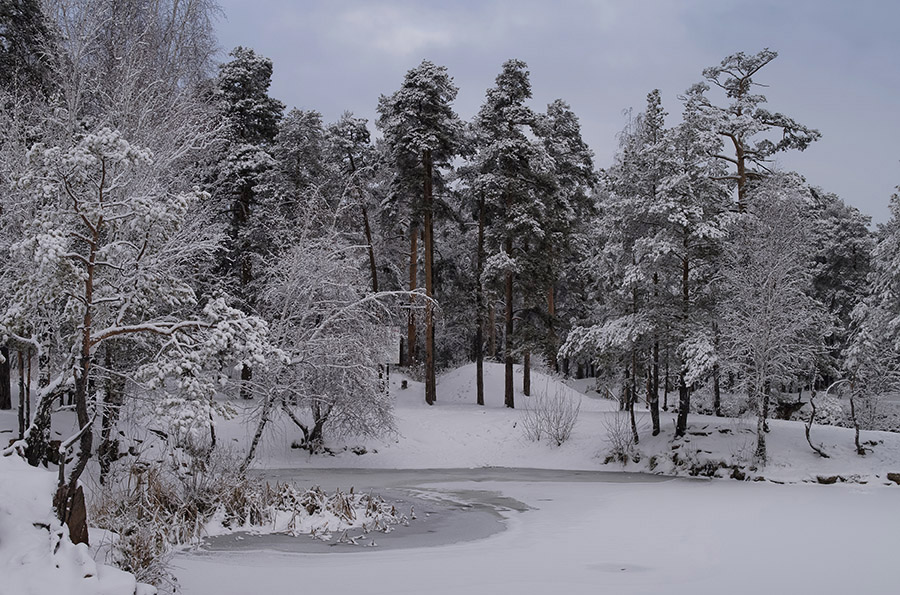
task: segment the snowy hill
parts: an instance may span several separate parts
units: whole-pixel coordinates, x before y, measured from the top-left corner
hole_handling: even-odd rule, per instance
[[[852,429],[814,425],[811,439],[831,457],[826,459],[814,453],[806,442],[803,423],[770,420],[769,461],[764,469],[753,468],[752,456],[755,439],[755,420],[691,415],[685,440],[673,440],[674,412],[661,412],[662,434],[651,437],[647,410],[637,412],[640,441],[628,463],[608,462],[611,434],[622,430],[625,414],[617,411],[619,405],[590,390],[591,381],[565,381],[533,371],[532,392],[560,393],[581,403],[579,418],[570,440],[561,446],[527,440],[522,424],[523,415],[535,398],[522,395],[520,366],[515,367],[516,410],[503,406],[504,369],[501,364],[485,363],[485,407],[476,405],[475,364],[468,364],[438,377],[437,402],[431,407],[424,402],[424,386],[399,373],[391,373],[390,385],[395,401],[397,435],[379,440],[346,439],[329,443],[339,451],[335,456],[312,456],[289,446],[296,437],[290,426],[283,424],[269,434],[255,466],[260,468],[321,467],[387,469],[509,467],[580,470],[628,470],[670,475],[708,475],[791,482],[847,481],[891,484],[886,474],[900,471],[900,433],[863,432],[861,440],[869,442],[870,453],[861,458],[854,451]],[[237,420],[222,424],[234,445],[244,443],[252,426],[243,427]]]

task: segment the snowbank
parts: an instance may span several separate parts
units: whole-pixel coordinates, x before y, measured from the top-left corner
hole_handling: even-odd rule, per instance
[[[56,486],[54,473],[30,466],[16,456],[0,456],[0,578],[0,595],[148,595],[156,591],[136,582],[134,576],[111,567],[95,563],[85,544],[73,545],[69,539],[67,528],[59,523],[52,509],[52,499]]]

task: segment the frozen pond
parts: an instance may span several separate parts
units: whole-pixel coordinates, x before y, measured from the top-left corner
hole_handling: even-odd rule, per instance
[[[404,536],[398,529],[392,542],[376,534],[377,548],[341,548],[318,544],[318,551],[304,551],[271,542],[224,544],[218,549],[176,555],[173,564],[184,595],[243,595],[249,593],[358,593],[390,595],[512,593],[517,595],[671,593],[748,595],[762,593],[896,593],[896,553],[900,548],[900,488],[852,485],[783,485],[730,481],[675,480],[637,475],[515,469],[395,471],[312,471],[266,472],[269,477],[342,488],[371,489],[434,512]],[[307,538],[294,538],[294,544],[313,542]]]
[[[494,490],[479,489],[479,485],[489,482],[527,481],[532,482],[588,482],[621,483],[666,481],[666,478],[641,474],[606,472],[495,468],[472,469],[375,470],[367,469],[283,469],[260,471],[254,474],[271,482],[291,482],[303,487],[319,486],[329,493],[337,489],[345,491],[352,487],[358,492],[375,492],[409,516],[414,511],[415,517],[408,526],[396,526],[390,533],[372,533],[359,541],[363,544],[375,544],[378,549],[419,548],[483,539],[503,530],[506,526],[504,519],[512,513],[520,513],[532,509],[529,505]],[[283,552],[312,553],[355,553],[373,551],[370,547],[283,535],[254,535],[239,533],[206,539],[202,549],[209,552],[268,550]],[[434,485],[448,482],[474,484],[471,488],[439,488]]]

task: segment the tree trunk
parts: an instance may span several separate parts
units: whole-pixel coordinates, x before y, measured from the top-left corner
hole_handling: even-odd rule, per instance
[[[651,380],[652,384],[651,391],[651,395],[656,404],[657,414],[658,416],[659,402],[659,392],[660,370],[659,359],[660,359],[658,335],[654,341],[652,357],[653,361],[652,366],[652,376]]]
[[[18,386],[19,398],[18,415],[19,439],[23,439],[25,434],[26,429],[31,422],[27,415],[25,384],[25,368],[23,352],[19,349],[18,354]]]
[[[505,274],[505,327],[504,346],[505,368],[505,405],[510,408],[515,408],[514,395],[513,359],[512,348],[513,322],[513,272],[508,270]],[[512,258],[512,237],[506,239],[505,249],[508,257]]]
[[[54,393],[49,391],[43,394],[37,405],[34,417],[27,441],[25,452],[28,463],[33,466],[46,465],[48,461],[54,459],[49,451],[51,428],[51,414],[53,406],[53,402],[58,396]]]
[[[11,374],[10,355],[8,346],[4,345],[0,347],[0,377],[0,410],[8,410],[12,409],[11,392]]]
[[[866,453],[860,442],[860,427],[856,413],[855,396],[855,389],[851,383],[850,399],[851,411],[851,419],[854,429],[854,442],[857,454],[864,457]]]
[[[530,355],[530,351],[525,351],[523,358],[523,393],[526,397],[531,395],[531,376]]]
[[[265,428],[269,420],[273,397],[269,396],[264,399],[261,415],[255,432],[252,438],[251,443],[246,456],[240,467],[242,473],[247,470],[252,462]],[[282,405],[286,410],[288,407],[282,403]]]
[[[367,243],[367,247],[372,285],[372,291],[377,294],[378,288],[377,269],[375,256],[369,219],[366,207],[363,204],[362,211],[365,238]]]
[[[240,396],[242,399],[249,400],[254,398],[251,390],[250,383],[252,379],[252,368],[244,363],[241,369]]]
[[[32,418],[32,402],[31,397],[32,375],[32,353],[29,347],[26,352],[25,389],[26,418],[30,425]]]
[[[647,377],[647,397],[648,405],[650,410],[652,426],[652,435],[657,436],[660,432],[659,398],[658,389],[658,364],[654,363],[654,370],[649,373]],[[658,344],[655,345],[654,352],[655,356],[658,356]]]
[[[627,405],[629,411],[629,415],[633,439],[635,445],[639,444],[639,436],[637,428],[635,415],[634,411],[635,403],[637,399],[637,386],[636,382],[637,376],[636,353],[632,349],[631,360],[631,374],[628,393],[629,395],[629,399]]]
[[[549,364],[554,371],[559,373],[560,369],[557,355],[558,349],[558,342],[555,330],[555,288],[552,283],[548,288],[548,293],[547,297],[548,305],[548,343],[549,347],[548,360]]]
[[[720,375],[720,368],[718,364],[716,364],[713,369],[713,384],[714,412],[717,417],[722,417],[721,402]]]
[[[118,459],[119,447],[119,441],[116,437],[116,429],[124,399],[125,382],[123,377],[112,373],[113,364],[112,357],[113,347],[107,343],[104,355],[104,365],[108,375],[105,388],[102,408],[101,427],[101,440],[98,449],[98,461],[100,468],[99,482],[104,484],[113,462]]]
[[[415,297],[410,295],[410,305],[407,329],[407,358],[406,365],[410,367],[415,365],[416,357],[416,330],[415,307]],[[410,223],[409,235],[410,239],[409,287],[410,292],[417,288],[417,245],[419,232],[417,224]]]
[[[768,383],[766,383],[763,395],[758,395],[758,401],[757,405],[758,411],[757,436],[757,444],[754,456],[756,460],[759,464],[765,465],[767,455],[766,448],[766,440],[765,435],[767,431],[766,426],[768,394],[770,390]]]
[[[423,153],[423,163],[425,171],[424,186],[424,222],[425,280],[427,300],[425,306],[425,396],[427,404],[432,405],[436,400],[435,350],[433,300],[434,295],[433,282],[433,201],[432,193],[433,170],[431,151],[426,149]]]
[[[668,342],[666,348],[664,366],[664,392],[663,411],[668,411],[668,396],[670,384],[669,365],[669,353]]]
[[[484,290],[481,277],[483,273],[484,263],[484,239],[485,217],[485,202],[482,195],[479,199],[479,219],[477,253],[477,278],[476,301],[476,312],[477,316],[475,349],[476,363],[476,401],[478,405],[484,406],[484,381],[483,362],[484,358],[483,329],[485,322],[485,309]]]
[[[489,353],[492,359],[496,360],[497,356],[496,324],[495,317],[495,307],[493,303],[488,304],[488,322],[489,344]]]
[[[682,370],[679,375],[679,406],[676,424],[675,437],[683,437],[686,433],[687,420],[690,407],[690,390],[685,381],[685,372]]]

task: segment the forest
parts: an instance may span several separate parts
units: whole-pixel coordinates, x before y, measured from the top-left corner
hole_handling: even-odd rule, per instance
[[[502,366],[502,403],[524,411],[528,435],[565,443],[579,413],[561,394],[542,393],[532,376],[585,379],[622,414],[615,457],[625,462],[642,439],[663,435],[676,442],[688,435],[692,415],[753,419],[753,468],[764,468],[774,448],[766,442],[770,419],[801,420],[811,451],[829,457],[809,436],[814,423],[850,427],[859,457],[871,452],[860,431],[900,432],[900,411],[893,402],[900,379],[900,196],[889,196],[892,218],[880,226],[836,195],[773,163],[780,153],[807,150],[822,134],[766,102],[766,67],[779,56],[772,48],[735,53],[698,70],[679,97],[664,98],[653,88],[630,113],[612,163],[597,164],[566,99],[534,106],[528,64],[513,57],[502,64],[475,117],[466,122],[453,109],[458,90],[448,69],[425,59],[395,82],[395,92],[375,98],[378,118],[371,122],[349,113],[330,123],[314,107],[290,108],[269,93],[274,63],[247,46],[219,54],[213,0],[0,0],[0,409],[8,411],[1,453],[54,471],[54,511],[74,543],[88,543],[88,523],[116,516],[91,502],[111,502],[131,477],[163,474],[169,459],[153,457],[127,427],[147,427],[184,469],[211,470],[205,498],[220,502],[227,486],[243,485],[242,507],[262,493],[249,474],[263,444],[275,436],[306,456],[328,458],[344,440],[386,437],[397,431],[390,378],[422,384],[425,404],[442,403],[440,375],[474,362],[474,405],[485,406],[487,367]],[[239,453],[222,437],[221,424],[237,417],[246,425],[249,440]],[[178,540],[167,534],[142,567],[131,559],[122,569],[139,574]],[[165,573],[152,569],[140,579],[153,582]]]

